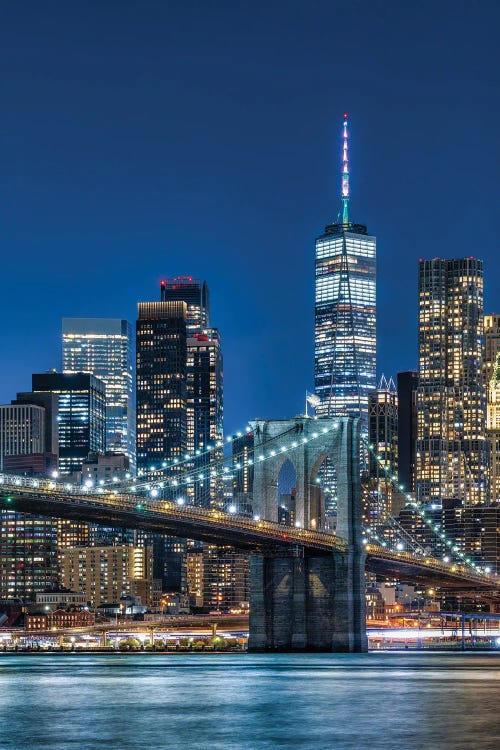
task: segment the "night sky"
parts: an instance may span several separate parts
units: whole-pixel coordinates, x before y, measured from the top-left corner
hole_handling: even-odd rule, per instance
[[[136,317],[136,302],[158,299],[160,278],[187,273],[207,280],[211,291],[212,323],[222,330],[225,364],[225,430],[242,429],[249,417],[288,417],[303,410],[304,392],[313,382],[314,239],[339,212],[341,122],[345,111],[351,118],[351,216],[378,237],[379,371],[389,375],[417,365],[417,258],[477,255],[485,260],[486,312],[500,311],[499,237],[500,95],[499,2],[400,2],[188,2],[113,1],[7,2],[0,2],[0,188],[2,404],[30,386],[31,373],[60,366],[61,317]]]

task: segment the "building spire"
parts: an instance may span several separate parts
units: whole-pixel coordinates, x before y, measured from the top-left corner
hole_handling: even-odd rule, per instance
[[[343,131],[343,151],[342,160],[343,164],[342,177],[342,201],[343,207],[342,222],[343,226],[349,224],[348,209],[349,197],[349,176],[348,153],[348,118],[347,114],[344,114]]]

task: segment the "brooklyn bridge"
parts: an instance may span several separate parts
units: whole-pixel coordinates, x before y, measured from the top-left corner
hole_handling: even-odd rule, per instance
[[[359,652],[367,650],[365,590],[366,572],[401,581],[429,584],[443,591],[467,593],[489,601],[500,598],[500,580],[466,558],[454,540],[442,538],[450,553],[441,559],[432,555],[415,540],[414,544],[388,543],[362,522],[360,467],[361,437],[359,420],[297,417],[289,420],[256,420],[251,423],[255,438],[253,498],[252,515],[187,504],[177,489],[192,476],[188,469],[176,471],[174,480],[166,468],[163,479],[160,472],[116,486],[91,487],[0,473],[0,502],[4,509],[155,532],[220,545],[228,545],[251,552],[249,651],[320,651]],[[296,474],[296,522],[288,527],[278,522],[277,490],[279,473],[285,461],[291,461]],[[318,501],[317,487],[319,472],[327,459],[335,469],[337,490],[336,532],[324,528],[324,500]],[[228,473],[222,458],[220,467],[213,472]]]

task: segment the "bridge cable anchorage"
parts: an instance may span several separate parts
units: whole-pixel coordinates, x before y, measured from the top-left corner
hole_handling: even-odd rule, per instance
[[[458,563],[470,568],[474,571],[489,576],[491,571],[487,568],[483,568],[466,556],[464,552],[460,550],[456,540],[448,539],[444,533],[441,524],[437,525],[426,513],[424,509],[416,502],[410,492],[405,491],[404,485],[398,483],[398,478],[393,472],[392,468],[385,465],[382,460],[375,450],[373,445],[368,444],[365,438],[362,437],[362,442],[380,466],[386,477],[389,482],[396,491],[404,495],[408,503],[433,531],[438,535],[444,546],[448,547],[450,555],[454,556],[458,558]],[[420,548],[423,546],[417,540],[413,540],[414,544]]]

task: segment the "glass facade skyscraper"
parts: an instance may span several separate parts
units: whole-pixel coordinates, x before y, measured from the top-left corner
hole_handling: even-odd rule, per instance
[[[62,349],[63,371],[67,373],[87,372],[94,375],[104,382],[106,390],[106,450],[115,453],[123,453],[128,455],[131,469],[135,469],[135,423],[133,374],[132,330],[129,322],[122,319],[94,318],[64,318],[62,324]]]
[[[483,361],[483,264],[481,260],[470,258],[448,260],[437,258],[419,261],[419,380],[417,394],[417,442],[416,491],[418,501],[439,503],[445,499],[453,499],[465,505],[485,504],[489,496],[488,480],[489,444],[485,436],[486,397],[482,371]]]
[[[316,242],[315,285],[315,392],[322,402],[315,408],[318,416],[361,416],[364,422],[366,435],[368,422],[368,393],[376,388],[376,238],[368,234],[365,225],[351,223],[348,214],[349,188],[349,174],[347,156],[347,118],[344,119],[344,133],[342,195],[343,209],[342,222],[329,224]]]
[[[32,392],[50,393],[57,394],[58,400],[59,469],[62,475],[82,470],[83,462],[91,451],[101,453],[105,451],[106,400],[104,383],[93,375],[87,373],[67,374],[50,372],[32,375]]]

